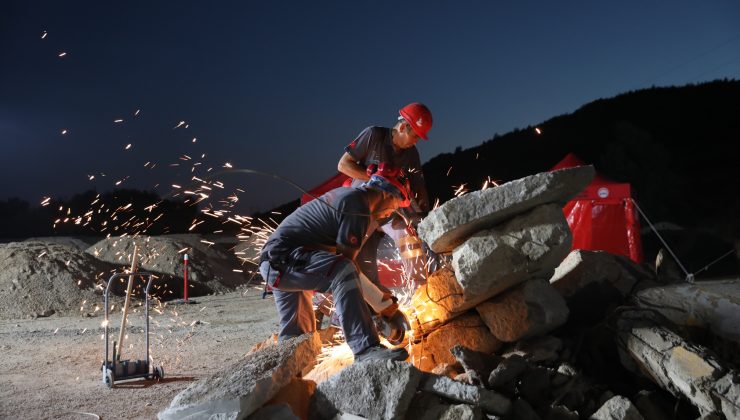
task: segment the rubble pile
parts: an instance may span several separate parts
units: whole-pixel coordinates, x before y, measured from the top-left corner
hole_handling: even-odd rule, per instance
[[[411,355],[407,363],[385,361],[351,363],[351,354],[343,354],[333,361],[335,369],[312,369],[319,349],[307,358],[290,356],[296,340],[317,342],[316,333],[277,344],[271,338],[231,368],[230,372],[249,372],[250,377],[238,377],[226,371],[192,385],[159,415],[162,419],[197,405],[199,417],[221,418],[340,419],[651,419],[740,418],[740,380],[734,367],[737,362],[740,318],[740,286],[738,282],[662,285],[654,273],[624,257],[596,251],[571,251],[571,235],[560,207],[590,182],[594,168],[582,167],[534,175],[492,189],[459,196],[430,213],[419,226],[420,235],[435,251],[447,254],[447,262],[415,292],[408,315],[413,324],[406,345]],[[289,354],[279,360],[294,376],[272,374],[270,392],[246,404],[254,391],[248,387],[237,387],[236,382],[250,384],[282,369],[271,361],[259,369],[243,369],[276,352]],[[197,404],[185,396],[197,390]],[[239,397],[222,389],[240,388]],[[726,350],[718,354],[708,343]],[[321,334],[324,344],[331,334]]]
[[[112,237],[104,239],[87,248],[86,252],[101,260],[114,264],[125,265],[130,262],[135,243],[139,248],[139,257],[138,264],[139,270],[161,275],[153,287],[153,294],[164,299],[178,298],[182,296],[184,262],[183,254],[187,253],[189,257],[188,275],[189,295],[194,296],[231,291],[236,287],[245,284],[249,278],[247,271],[253,270],[253,264],[245,264],[236,258],[233,252],[229,253],[198,235],[171,235],[167,236],[138,236]]]
[[[157,276],[151,291],[156,298],[167,300],[183,297],[183,253],[189,253],[189,296],[196,296],[231,291],[247,283],[255,264],[245,257],[254,253],[245,244],[238,250],[233,249],[235,243],[218,244],[198,235],[171,235],[158,237],[141,236],[108,238],[95,242],[88,238],[58,237],[34,238],[23,241],[0,244],[0,319],[9,319],[60,315],[91,314],[101,309],[104,290],[112,274],[123,272],[130,268],[134,242],[139,246],[139,271],[154,272]],[[111,304],[117,304],[116,296],[125,296],[127,278],[120,278],[111,288]],[[136,287],[137,297],[144,282],[139,282]]]

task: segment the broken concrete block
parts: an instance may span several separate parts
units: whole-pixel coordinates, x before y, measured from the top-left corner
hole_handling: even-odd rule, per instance
[[[225,418],[244,418],[255,411],[276,395],[279,390],[307,367],[315,363],[316,356],[320,350],[320,342],[317,334],[311,333],[275,344],[249,354],[233,365],[209,377],[195,382],[175,396],[169,407],[157,414],[160,420],[189,419],[214,417]]]
[[[450,352],[463,368],[470,379],[472,385],[476,385],[483,386],[487,381],[488,376],[495,366],[500,364],[501,360],[499,356],[472,350],[458,344],[450,349]]]
[[[521,420],[540,420],[540,417],[535,411],[529,403],[525,400],[521,398],[517,398],[512,404],[511,413],[510,417],[514,419]]]
[[[551,204],[538,207],[507,222],[493,229],[477,233],[454,250],[452,263],[456,279],[463,291],[463,306],[451,309],[458,310],[472,307],[520,283],[533,278],[550,278],[554,270],[567,255],[571,247],[572,235],[562,210],[559,206]]]
[[[559,359],[559,353],[563,348],[562,340],[553,336],[543,336],[524,340],[517,342],[513,350],[508,351],[501,356],[505,357],[509,357],[514,354],[524,357],[527,361],[532,363],[551,362]]]
[[[565,299],[573,317],[576,322],[595,323],[603,319],[609,307],[621,304],[628,295],[632,292],[639,281],[650,280],[654,277],[651,272],[624,256],[615,255],[602,251],[573,250],[559,265],[550,279],[550,283]]]
[[[403,418],[415,393],[422,375],[420,371],[412,365],[404,362],[382,361],[370,361],[362,363],[354,363],[326,381],[319,384],[316,391],[311,410],[322,418],[332,418],[338,413],[348,413],[372,419],[399,419]]]
[[[588,418],[591,420],[643,420],[642,416],[635,406],[627,398],[617,395],[610,399]]]
[[[530,280],[517,287],[476,306],[477,311],[494,336],[504,342],[515,342],[522,339],[544,334],[565,323],[569,313],[565,301],[546,280]]]
[[[438,419],[450,404],[443,403],[440,397],[431,393],[420,391],[415,394],[406,413],[406,419]]]
[[[709,281],[690,284],[686,283],[646,289],[637,293],[636,300],[638,306],[649,308],[656,310],[673,322],[678,325],[702,327],[708,329],[717,336],[740,344],[740,281],[734,280]]]
[[[580,416],[577,413],[570,410],[566,407],[562,405],[555,406],[551,406],[548,410],[544,418],[546,420],[579,420]]]
[[[477,409],[476,407],[466,404],[450,405],[442,412],[438,418],[440,420],[480,420],[483,418],[483,414],[480,409]]]
[[[464,313],[468,309],[457,309],[464,306],[463,291],[455,277],[454,271],[448,268],[442,268],[428,277],[427,283],[419,287],[414,294],[412,301],[415,317],[411,321],[413,330],[417,332],[422,336],[427,334],[454,317]]]
[[[713,397],[713,385],[727,371],[718,360],[705,348],[688,342],[674,332],[651,320],[649,315],[645,314],[647,310],[635,310],[622,313],[617,323],[620,350],[626,353],[642,372],[657,384],[677,397],[684,397],[697,407],[702,414],[717,411],[721,409]]]
[[[488,386],[492,388],[498,388],[508,383],[512,382],[516,379],[527,369],[528,365],[527,361],[521,355],[512,355],[509,357],[503,358],[500,364],[496,368],[492,370],[488,378]]]
[[[291,409],[291,407],[286,404],[272,404],[260,408],[249,416],[246,420],[300,420]]]
[[[489,354],[493,353],[501,346],[501,342],[494,337],[478,315],[474,313],[470,313],[456,318],[432,332],[424,341],[424,347],[433,357],[434,363],[432,368],[440,363],[447,363],[451,364],[457,362],[450,352],[450,349],[459,344],[465,347],[482,353]]]
[[[534,407],[539,408],[547,404],[551,401],[550,396],[551,383],[550,378],[550,371],[543,367],[536,366],[522,373],[517,387],[520,395],[530,403]]]
[[[591,181],[594,175],[594,169],[591,165],[549,172],[545,172],[508,182],[498,187],[472,192],[448,201],[428,214],[418,226],[418,231],[422,239],[437,253],[449,252],[478,232],[492,227],[540,205],[554,203],[559,208],[585,188]]]
[[[509,412],[511,404],[510,400],[504,396],[494,391],[470,385],[463,384],[446,377],[428,374],[424,374],[424,378],[421,386],[421,390],[432,393],[451,400],[480,407],[484,412],[489,413],[503,415]]]
[[[283,387],[267,404],[287,404],[295,415],[302,420],[307,420],[309,411],[310,402],[312,397],[315,392],[317,386],[314,381],[297,378],[293,378],[290,382]]]
[[[632,401],[643,417],[650,420],[673,420],[674,408],[675,403],[668,397],[664,393],[660,393],[656,391],[652,391],[642,390],[632,397]]]
[[[727,419],[740,419],[740,376],[738,376],[737,372],[731,372],[721,378],[714,384],[713,389],[714,392],[720,402],[721,411]]]

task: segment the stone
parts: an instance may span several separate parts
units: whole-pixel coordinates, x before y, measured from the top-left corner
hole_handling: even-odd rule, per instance
[[[515,354],[502,359],[501,363],[495,368],[491,372],[488,378],[488,386],[495,389],[503,386],[508,383],[512,382],[518,378],[528,367],[528,362],[521,356]]]
[[[494,188],[472,192],[450,200],[432,211],[419,223],[418,230],[420,237],[437,253],[449,252],[475,234],[480,231],[488,229],[529,210],[544,204],[553,203],[559,208],[584,189],[592,180],[595,172],[593,166],[582,166],[537,174],[511,181]]]
[[[290,382],[283,387],[267,404],[287,404],[290,408],[295,416],[303,420],[307,420],[308,418],[310,403],[317,386],[314,381],[297,378],[293,378]]]
[[[501,358],[495,355],[491,355],[466,348],[466,347],[458,344],[450,349],[450,352],[463,368],[470,379],[472,384],[481,386],[486,383],[486,379],[495,365],[499,364]]]
[[[521,398],[517,398],[512,404],[511,417],[518,420],[540,420],[540,417],[532,407],[527,401]]]
[[[740,376],[738,376],[737,372],[731,372],[721,378],[714,384],[712,388],[714,392],[719,398],[721,411],[727,419],[736,419],[740,418]]]
[[[530,280],[517,287],[478,305],[476,309],[486,325],[495,337],[504,342],[514,342],[524,339],[548,333],[566,322],[569,312],[564,300],[546,280]]]
[[[445,363],[441,363],[434,367],[430,372],[437,375],[446,376],[452,378],[460,374],[463,369],[458,363],[452,364]]]
[[[638,282],[652,280],[654,277],[652,273],[628,258],[602,251],[573,250],[558,266],[549,280],[552,285],[565,299],[575,321],[584,324],[594,324],[603,319],[609,309],[622,303],[625,299],[635,288]]]
[[[522,398],[526,399],[528,403],[537,408],[544,406],[550,401],[550,392],[551,386],[550,377],[550,373],[546,368],[540,367],[534,367],[524,372],[520,377],[517,389]]]
[[[719,280],[717,281],[706,281],[690,284],[686,283],[645,289],[637,293],[636,300],[638,306],[656,310],[677,325],[697,327],[707,329],[718,336],[740,345],[740,280]]]
[[[559,358],[559,353],[563,348],[563,343],[561,339],[549,335],[518,341],[513,350],[506,353],[502,356],[507,357],[513,354],[517,354],[524,357],[528,361],[532,363],[547,363],[555,361]]]
[[[483,415],[481,411],[475,407],[467,404],[450,405],[442,412],[438,418],[440,420],[481,420]]]
[[[634,395],[632,399],[633,402],[643,417],[650,420],[672,420],[674,411],[674,403],[661,392],[643,390]]]
[[[421,387],[423,391],[432,393],[451,400],[480,407],[484,412],[499,415],[504,415],[509,412],[511,404],[510,400],[504,396],[494,391],[470,385],[460,383],[443,376],[425,374]]]
[[[440,397],[431,393],[419,391],[414,395],[406,414],[406,419],[438,419],[447,408],[449,404],[444,403]]]
[[[700,414],[720,411],[721,407],[714,397],[713,385],[728,371],[720,361],[706,348],[686,341],[679,335],[649,317],[655,317],[655,311],[635,309],[621,313],[620,318],[616,321],[620,359],[627,359],[638,366],[639,370],[662,388],[677,397],[684,397],[699,409]],[[630,363],[620,360],[625,367],[630,368]]]
[[[463,305],[451,308],[454,312],[472,307],[522,282],[535,278],[550,278],[554,270],[569,253],[572,240],[572,235],[562,210],[558,205],[551,204],[537,207],[529,212],[521,215],[495,228],[477,233],[454,250],[452,264],[456,279],[463,291]]]
[[[287,404],[274,404],[272,405],[267,405],[260,408],[248,417],[247,420],[300,420]]]
[[[457,361],[449,350],[456,345],[461,345],[465,347],[482,353],[489,354],[493,353],[501,347],[501,342],[494,337],[478,315],[474,313],[470,313],[466,315],[461,316],[438,328],[433,332],[428,335],[424,342],[424,348],[433,357],[434,366],[440,363],[446,363],[451,364]]]
[[[610,399],[605,403],[593,414],[588,418],[591,420],[643,420],[642,416],[635,406],[631,402],[630,400],[622,396],[617,395]]]
[[[466,312],[468,309],[458,309],[464,307],[463,292],[455,277],[454,271],[450,268],[442,268],[429,276],[426,284],[420,286],[413,295],[412,300],[415,317],[410,320],[413,330],[425,335],[451,319]]]
[[[314,363],[320,350],[320,342],[317,334],[311,333],[263,348],[247,355],[233,365],[217,373],[192,384],[176,395],[169,407],[157,414],[160,420],[189,419],[208,417],[231,418],[245,418],[271,399],[296,376]]]
[[[371,361],[360,363],[354,363],[327,380],[318,385],[310,410],[321,418],[331,418],[340,413],[347,413],[373,419],[403,419],[418,386],[422,373],[412,365],[404,362],[384,361]]]
[[[551,406],[544,417],[544,420],[579,420],[580,417],[577,413],[570,410],[566,407],[561,405],[557,405],[555,406]]]

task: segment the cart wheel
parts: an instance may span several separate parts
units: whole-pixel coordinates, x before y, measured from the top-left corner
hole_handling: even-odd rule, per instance
[[[106,369],[104,382],[108,388],[112,388],[114,383],[114,375],[112,370],[110,369]]]
[[[154,368],[154,376],[156,379],[160,379],[164,378],[164,370],[162,366],[158,366]]]

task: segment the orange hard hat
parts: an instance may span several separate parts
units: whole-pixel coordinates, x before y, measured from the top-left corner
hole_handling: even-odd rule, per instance
[[[428,140],[427,134],[432,126],[432,115],[430,110],[423,104],[416,102],[407,105],[400,109],[399,112],[400,116],[404,118],[410,125],[415,133],[424,140]]]

